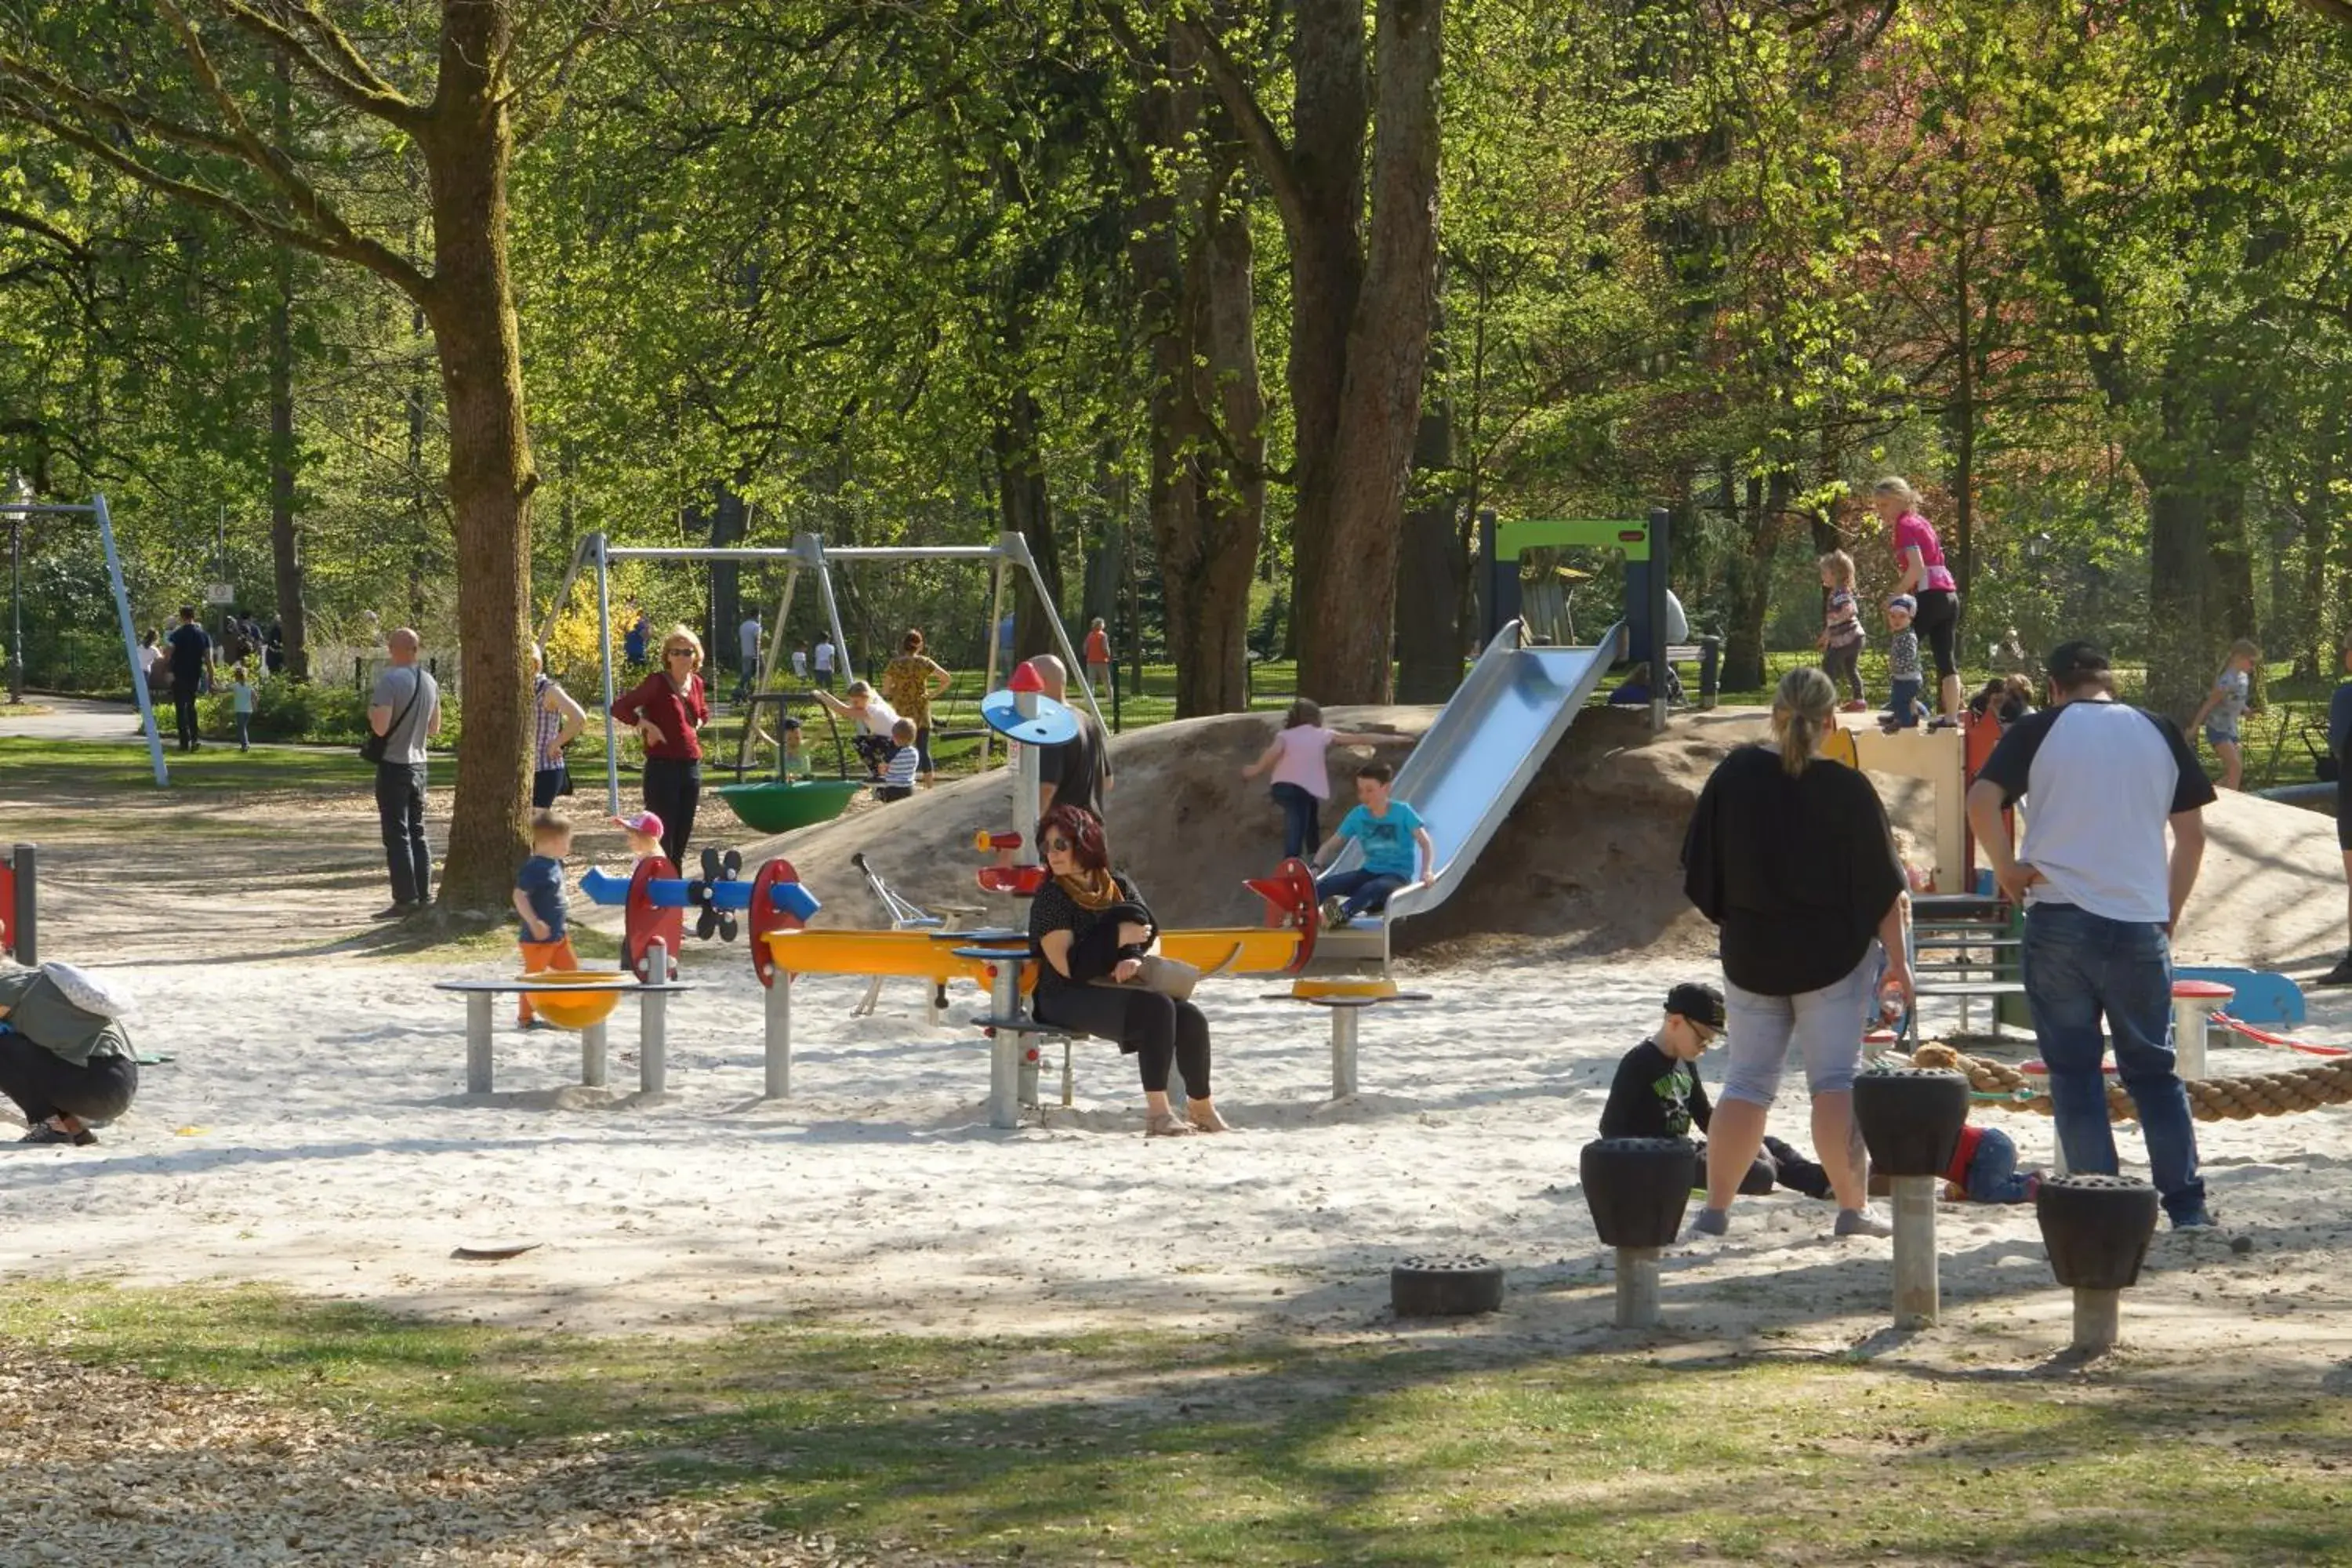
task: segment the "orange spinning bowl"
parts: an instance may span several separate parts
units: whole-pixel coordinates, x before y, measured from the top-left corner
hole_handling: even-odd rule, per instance
[[[628,977],[620,970],[527,972],[519,977],[552,988],[525,993],[535,1013],[560,1027],[577,1031],[604,1022],[616,1008],[624,993],[618,989],[570,991],[570,987],[596,984],[609,985]]]

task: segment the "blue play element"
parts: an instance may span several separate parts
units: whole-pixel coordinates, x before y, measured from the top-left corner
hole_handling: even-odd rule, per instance
[[[625,905],[631,882],[630,878],[614,876],[597,868],[592,868],[582,877],[580,884],[582,890],[592,902],[601,906],[620,907]]]
[[[1042,695],[1034,696],[1036,710],[1034,717],[1024,717],[1018,709],[1019,694],[1002,689],[984,698],[981,706],[983,721],[992,730],[1015,742],[1033,746],[1050,746],[1068,743],[1078,732],[1076,717],[1066,704]]]
[[[2306,1021],[2305,999],[2298,985],[2284,974],[2242,968],[2212,966],[2176,966],[2175,978],[2201,980],[2231,985],[2235,993],[2226,1010],[2230,1016],[2247,1024],[2299,1026]]]
[[[772,903],[779,912],[805,922],[820,910],[822,904],[803,885],[796,882],[781,882],[772,885],[770,891]]]

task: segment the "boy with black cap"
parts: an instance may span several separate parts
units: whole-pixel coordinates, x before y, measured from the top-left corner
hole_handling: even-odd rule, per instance
[[[1694,1124],[1702,1131],[1707,1131],[1713,1110],[1697,1071],[1698,1058],[1725,1028],[1725,996],[1712,984],[1687,982],[1674,985],[1665,1000],[1664,1020],[1654,1035],[1632,1049],[1620,1062],[1601,1121],[1600,1137],[1687,1138]],[[1769,1193],[1776,1184],[1820,1199],[1833,1195],[1825,1170],[1781,1141],[1769,1137],[1738,1191],[1749,1196]]]

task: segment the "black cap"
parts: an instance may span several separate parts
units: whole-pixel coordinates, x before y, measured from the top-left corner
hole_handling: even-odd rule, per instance
[[[1706,984],[1685,982],[1673,987],[1666,997],[1664,1010],[1711,1028],[1723,1029],[1726,1020],[1725,996],[1718,988]]]
[[[2046,661],[2046,669],[2051,679],[2063,684],[2074,681],[2087,676],[2107,673],[2111,668],[2109,658],[2104,649],[2085,639],[2075,639],[2064,643],[2053,649]]]

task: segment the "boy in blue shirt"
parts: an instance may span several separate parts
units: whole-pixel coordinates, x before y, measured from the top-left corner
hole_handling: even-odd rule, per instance
[[[1345,924],[1360,914],[1382,910],[1391,894],[1415,879],[1427,880],[1433,872],[1433,844],[1420,817],[1407,803],[1391,798],[1392,766],[1377,761],[1360,767],[1356,779],[1359,805],[1351,809],[1313,857],[1318,866],[1328,863],[1349,837],[1361,842],[1362,864],[1357,870],[1329,873],[1317,879],[1317,893],[1324,901],[1325,924]]]
[[[517,874],[512,901],[522,926],[519,942],[524,972],[576,971],[581,967],[569,939],[562,860],[571,848],[572,830],[567,820],[551,810],[535,812],[531,823],[531,853]],[[538,1019],[527,994],[519,994],[519,1026],[527,1029],[547,1026]]]

